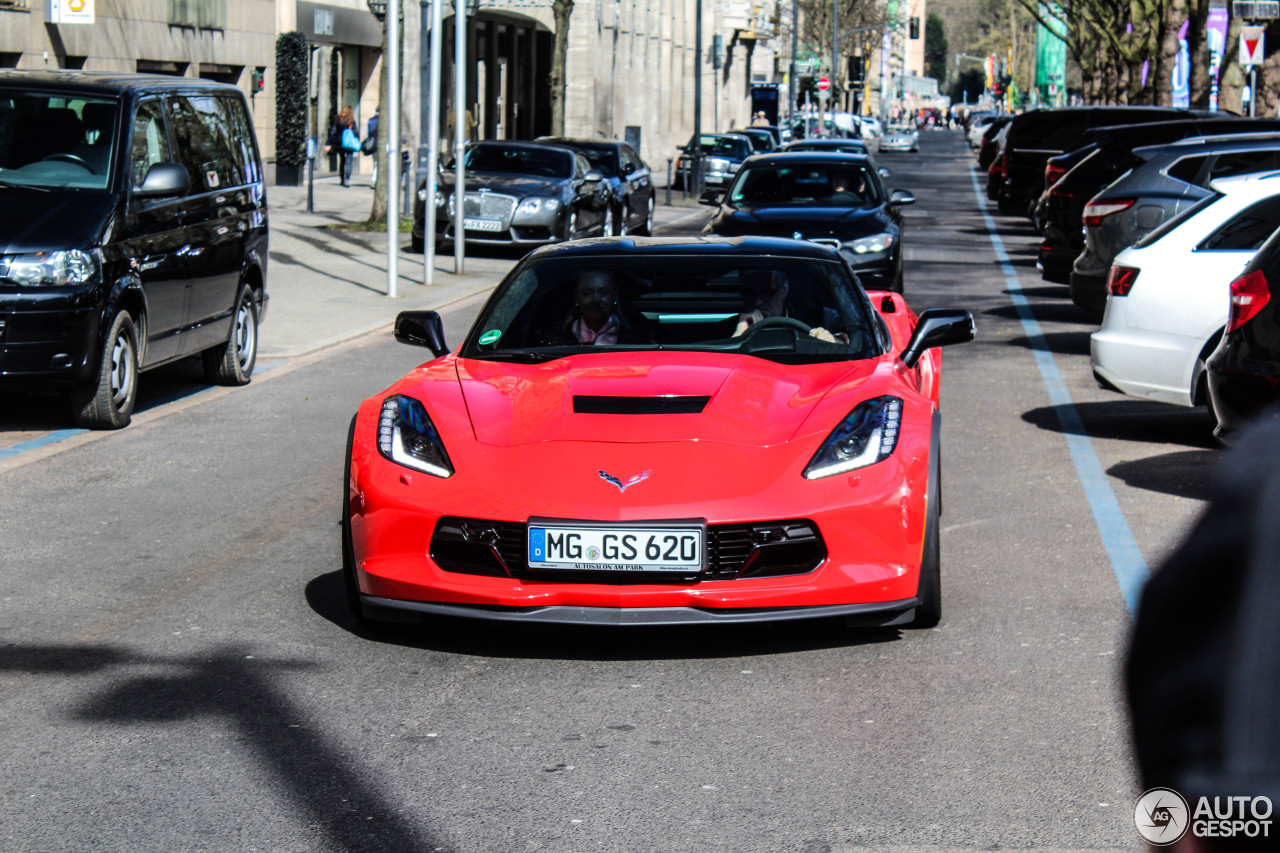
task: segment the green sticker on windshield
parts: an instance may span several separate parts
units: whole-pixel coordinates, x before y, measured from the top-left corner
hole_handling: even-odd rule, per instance
[[[497,330],[492,330],[483,334],[479,339],[479,343],[482,345],[487,345],[495,343],[500,339],[502,332]]]

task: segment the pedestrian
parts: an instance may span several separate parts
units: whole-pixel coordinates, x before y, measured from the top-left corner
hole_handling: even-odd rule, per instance
[[[1202,796],[1231,810],[1248,798],[1268,797],[1267,814],[1280,796],[1280,730],[1275,723],[1280,710],[1280,632],[1275,617],[1280,600],[1277,546],[1280,533],[1280,457],[1273,452],[1280,435],[1280,417],[1273,412],[1242,433],[1236,445],[1222,458],[1208,505],[1189,535],[1153,574],[1142,594],[1126,664],[1126,682],[1134,748],[1143,789],[1170,788],[1186,800],[1188,812],[1198,811]],[[1179,808],[1178,822],[1160,842],[1166,844],[1186,832],[1178,851],[1274,850],[1276,835],[1217,839],[1205,837]],[[1227,825],[1229,815],[1216,814],[1210,825]]]
[[[354,155],[361,148],[354,129],[356,123],[352,106],[347,105],[335,116],[331,124],[325,148],[326,153],[332,153],[336,150],[340,157],[339,172],[342,187],[349,186]],[[352,136],[357,139],[354,147],[348,144]]]
[[[367,154],[372,155],[374,159],[371,182],[375,186],[377,182],[378,170],[380,159],[377,155],[377,134],[379,123],[379,114],[375,112],[375,115],[368,120],[366,128],[366,136],[362,147],[362,151]]]

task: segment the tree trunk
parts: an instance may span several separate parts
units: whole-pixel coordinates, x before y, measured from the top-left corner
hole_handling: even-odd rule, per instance
[[[570,20],[574,5],[573,0],[553,0],[552,7],[555,29],[551,75],[551,127],[552,135],[563,136],[565,132],[566,71]]]
[[[384,106],[390,103],[388,71],[388,44],[385,16],[382,23],[380,72],[379,81],[379,111],[378,142],[374,155],[377,166],[377,179],[375,183],[369,222],[374,223],[385,220],[387,215],[387,170],[385,166],[385,156],[382,150],[386,143],[390,129],[387,125],[387,111]]]
[[[1189,77],[1190,103],[1192,107],[1204,109],[1208,108],[1210,95],[1210,82],[1208,70],[1210,58],[1210,52],[1206,32],[1209,4],[1202,0],[1197,5],[1189,27],[1187,37],[1190,60],[1190,73]]]
[[[1158,37],[1158,48],[1155,58],[1153,73],[1154,97],[1153,102],[1158,106],[1172,106],[1173,79],[1176,68],[1180,45],[1178,34],[1183,22],[1188,18],[1190,7],[1188,0],[1171,0],[1167,6]]]

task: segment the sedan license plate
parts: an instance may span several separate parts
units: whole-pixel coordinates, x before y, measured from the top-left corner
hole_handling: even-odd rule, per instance
[[[504,230],[502,220],[472,218],[468,218],[464,220],[464,229],[469,230],[492,232],[498,232]]]
[[[528,564],[531,569],[618,572],[663,571],[686,573],[700,573],[704,564],[705,526],[698,521],[658,526],[541,522],[533,518],[528,526]]]

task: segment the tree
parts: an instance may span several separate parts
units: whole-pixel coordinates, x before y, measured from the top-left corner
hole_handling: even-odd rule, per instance
[[[944,85],[947,74],[947,60],[949,53],[949,48],[945,24],[942,18],[935,12],[930,11],[926,19],[924,52],[926,76],[934,78],[938,83],[940,88]]]
[[[565,132],[565,110],[564,112],[569,25],[574,6],[573,0],[552,0],[552,9],[555,26],[551,75],[551,135],[563,136]]]
[[[298,174],[306,159],[306,125],[308,88],[309,50],[305,36],[299,30],[281,34],[276,41],[276,143],[277,183],[285,176],[279,168],[283,166],[292,178],[292,185],[299,183]]]

